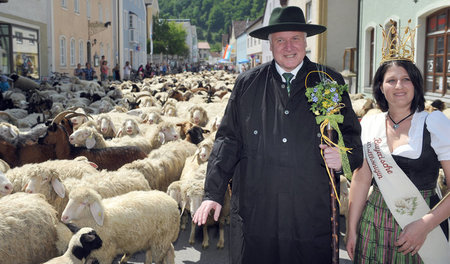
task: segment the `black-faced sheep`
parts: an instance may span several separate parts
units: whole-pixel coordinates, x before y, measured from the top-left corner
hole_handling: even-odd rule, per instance
[[[54,258],[42,264],[80,264],[84,263],[84,261],[90,254],[94,250],[99,249],[102,245],[102,241],[94,229],[89,227],[83,227],[85,228],[78,229],[72,237],[69,243],[67,251],[63,255],[59,257]]]
[[[111,263],[117,254],[132,254],[139,251],[146,251],[146,258],[145,263],[152,263],[152,259],[157,263],[165,262],[174,264],[174,249],[172,243],[177,239],[179,230],[179,213],[177,203],[165,193],[158,191],[136,191],[111,198],[104,199],[96,192],[88,188],[80,188],[70,193],[70,200],[60,219],[66,223],[70,222],[78,226],[93,227],[103,240],[103,247],[91,253],[89,259],[96,259],[101,263]]]

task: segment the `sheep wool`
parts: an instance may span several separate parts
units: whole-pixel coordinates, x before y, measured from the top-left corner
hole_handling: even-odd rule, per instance
[[[58,222],[55,211],[51,205],[46,202],[42,194],[30,194],[19,192],[0,198],[0,259],[2,264],[31,264],[40,263],[57,256],[57,252],[55,244],[57,238],[55,226]]]
[[[100,195],[92,189],[86,188],[79,188],[70,193],[69,203],[63,213],[61,220],[66,223],[71,222],[77,226],[91,227],[95,229],[104,242],[102,248],[92,252],[89,258],[96,259],[102,264],[108,264],[112,262],[114,257],[119,254],[132,254],[142,250],[146,251],[146,264],[152,263],[152,259],[157,263],[167,262],[174,264],[174,249],[172,244],[178,237],[180,218],[177,203],[165,193],[158,191],[135,191],[122,195],[102,200]]]

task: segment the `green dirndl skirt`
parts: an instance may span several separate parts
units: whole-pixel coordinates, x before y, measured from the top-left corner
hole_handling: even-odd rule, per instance
[[[416,264],[423,263],[418,253],[413,256],[409,253],[406,256],[397,251],[398,247],[394,245],[402,230],[395,220],[386,204],[378,187],[374,186],[372,194],[369,197],[359,223],[359,231],[355,250],[354,263],[369,264]],[[430,205],[430,197],[436,194],[434,190],[420,191],[428,205]]]

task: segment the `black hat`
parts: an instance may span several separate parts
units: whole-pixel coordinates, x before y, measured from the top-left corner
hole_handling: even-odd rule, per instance
[[[325,26],[313,24],[307,24],[302,10],[298,7],[294,6],[288,6],[286,7],[279,7],[274,9],[271,14],[268,26],[263,27],[255,30],[249,33],[250,36],[261,39],[268,40],[268,35],[272,33],[284,31],[299,31],[306,32],[308,37],[324,32],[327,28]]]

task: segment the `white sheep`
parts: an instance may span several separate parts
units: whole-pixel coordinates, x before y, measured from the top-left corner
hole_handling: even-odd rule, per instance
[[[116,137],[121,137],[125,135],[132,136],[140,135],[141,132],[139,126],[138,122],[134,119],[126,119],[122,124],[121,128],[118,131],[116,135]]]
[[[55,245],[57,238],[57,232],[55,227],[58,223],[56,212],[51,205],[46,202],[42,194],[30,194],[18,192],[0,198],[0,230],[1,244],[0,255],[1,263],[6,264],[28,264],[41,263],[58,255]]]
[[[174,181],[179,180],[182,171],[187,157],[193,154],[197,148],[194,144],[185,141],[180,140],[168,143],[153,151],[149,154],[147,158],[139,160],[136,160],[131,163],[126,164],[119,169],[119,171],[123,169],[134,169],[140,171],[145,177],[149,183],[150,187],[157,190],[166,191],[168,186]]]
[[[156,111],[148,111],[150,112],[145,112],[140,115],[140,116],[143,121],[143,123],[154,124],[159,124],[162,120],[161,115]]]
[[[19,135],[20,131],[17,127],[11,124],[5,122],[1,122],[0,125],[0,139],[8,142],[12,144],[13,145],[17,145]]]
[[[10,194],[13,190],[13,188],[12,184],[9,179],[5,176],[4,172],[0,171],[0,197]],[[1,160],[2,162],[4,161],[2,160]]]
[[[85,227],[80,229],[74,234],[70,240],[67,251],[63,255],[59,257],[54,258],[42,264],[80,264],[84,263],[84,261],[90,254],[94,250],[99,249],[102,245],[102,240],[98,235],[93,228]]]
[[[206,111],[203,107],[196,105],[189,109],[189,121],[195,124],[196,125],[204,127],[208,122],[209,121],[207,112]]]
[[[90,172],[82,174],[81,177],[68,177],[57,171],[53,168],[37,164],[29,174],[29,181],[24,191],[30,193],[39,193],[44,194],[48,202],[57,210],[58,214],[61,214],[68,202],[68,193],[81,186],[88,186],[100,194],[104,198],[112,197],[132,191],[139,190],[150,190],[149,184],[143,175],[139,171],[133,170],[111,171],[103,170],[99,172]]]
[[[99,128],[100,133],[102,134],[105,139],[109,139],[114,138],[117,133],[117,130],[111,118],[108,114],[102,114],[97,117],[97,124]]]
[[[157,263],[165,262],[174,264],[174,249],[172,243],[177,239],[179,230],[179,215],[177,203],[165,193],[158,191],[135,191],[111,198],[102,199],[98,193],[88,188],[79,188],[70,192],[70,200],[60,219],[66,223],[71,222],[76,225],[94,228],[103,240],[103,247],[91,253],[89,259],[96,259],[102,264],[111,263],[116,255],[121,254],[129,255],[142,250],[146,251],[146,264],[151,264],[153,259]]]
[[[213,145],[213,140],[209,138],[207,138],[198,144],[196,152],[191,156],[187,158],[182,172],[180,178],[180,180],[188,179],[193,178],[197,178],[198,173],[195,171],[204,163],[206,163],[209,158]]]
[[[83,115],[78,115],[80,116],[72,117],[70,120],[73,126],[73,129],[74,131],[78,129],[81,124],[88,121],[87,117]],[[86,114],[86,111],[82,108],[80,107],[76,109],[75,112],[78,113]]]

